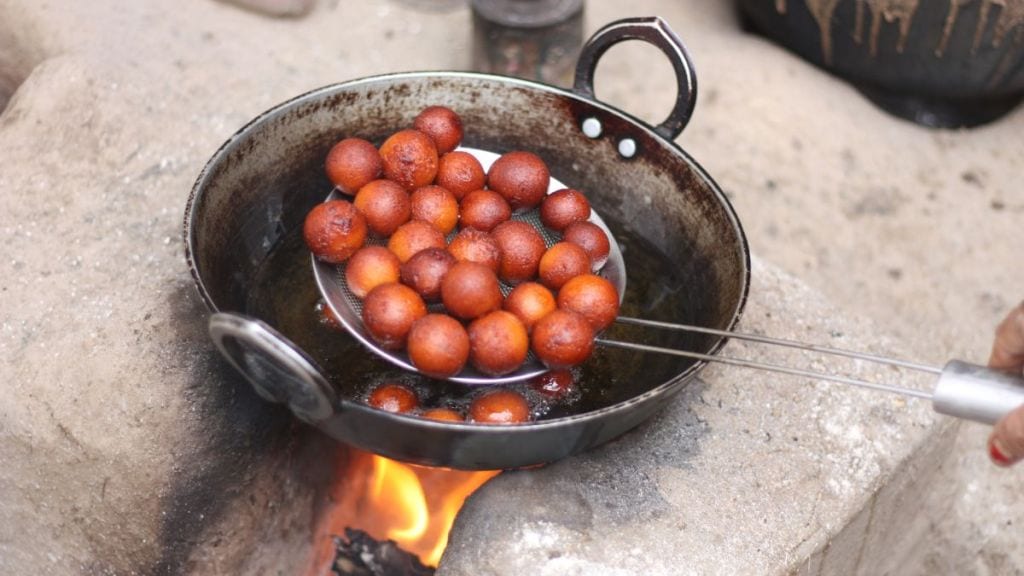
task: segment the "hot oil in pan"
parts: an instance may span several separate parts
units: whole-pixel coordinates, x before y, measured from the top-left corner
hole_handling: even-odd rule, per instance
[[[370,390],[383,381],[400,381],[416,387],[424,407],[442,406],[464,408],[484,387],[471,387],[434,380],[399,370],[367,350],[346,332],[333,330],[322,323],[315,308],[320,296],[314,281],[308,251],[298,229],[284,237],[257,271],[246,313],[270,323],[312,357],[344,397],[362,402]],[[597,347],[593,357],[576,370],[579,391],[565,401],[548,402],[525,383],[508,385],[523,392],[534,407],[535,416],[547,419],[595,410],[626,400],[668,381],[693,362],[664,355],[639,354],[625,350]],[[612,222],[607,222],[622,248],[628,275],[627,289],[621,311],[625,315],[682,322],[694,321],[700,312],[692,309],[692,303],[700,300],[692,283],[683,278],[682,268],[637,235]],[[660,333],[625,325],[614,325],[602,335],[608,338],[647,343],[667,347],[699,347],[699,342],[684,334]]]

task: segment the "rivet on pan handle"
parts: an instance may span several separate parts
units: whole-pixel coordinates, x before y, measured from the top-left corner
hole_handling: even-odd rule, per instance
[[[333,415],[335,395],[333,389],[310,358],[278,332],[262,321],[233,313],[215,313],[210,317],[208,329],[212,339],[225,358],[240,372],[244,375],[259,395],[268,401],[287,404],[295,416],[312,424],[325,419]]]
[[[669,59],[676,73],[678,89],[675,105],[668,117],[653,130],[668,140],[673,140],[683,131],[691,116],[697,99],[697,85],[694,67],[681,40],[660,17],[644,17],[620,20],[609,24],[597,31],[583,47],[577,64],[573,90],[580,95],[594,99],[594,75],[599,60],[606,51],[614,45],[627,40],[641,40],[658,47]]]

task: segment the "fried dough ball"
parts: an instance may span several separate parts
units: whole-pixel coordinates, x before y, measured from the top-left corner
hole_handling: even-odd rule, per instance
[[[515,287],[506,297],[503,304],[503,308],[517,316],[530,333],[536,322],[556,309],[557,303],[550,290],[537,282],[525,282]]]
[[[545,163],[535,154],[522,151],[514,151],[502,155],[491,167],[487,174],[488,187],[502,195],[514,210],[529,209],[539,204],[546,194],[550,179],[549,171]]]
[[[587,222],[577,222],[570,225],[563,231],[563,241],[579,245],[588,253],[592,262],[592,270],[599,270],[607,261],[610,251],[610,242],[604,231],[594,223],[586,221]]]
[[[380,246],[365,246],[356,252],[348,261],[345,271],[345,277],[348,288],[356,296],[362,300],[372,289],[382,284],[398,282],[400,277],[400,263],[397,257],[387,248]]]
[[[471,153],[456,150],[443,155],[439,160],[438,169],[435,183],[451,192],[460,201],[470,192],[484,188],[486,181],[486,175],[479,161]]]
[[[459,204],[454,195],[443,187],[431,185],[416,189],[410,197],[412,219],[425,221],[433,225],[446,235],[454,229],[459,219]]]
[[[466,194],[460,203],[460,223],[463,228],[472,228],[483,231],[489,232],[499,224],[510,219],[512,210],[507,201],[499,193],[489,190],[476,190]]]
[[[491,269],[481,264],[466,261],[456,263],[442,280],[441,289],[442,302],[449,313],[464,320],[471,320],[501,308],[502,296],[497,276]]]
[[[547,250],[541,258],[538,269],[541,282],[553,290],[559,290],[567,281],[576,276],[590,272],[591,266],[590,258],[584,249],[575,244],[563,241],[556,244]]]
[[[482,231],[470,228],[466,228],[459,232],[452,240],[448,247],[448,251],[459,261],[475,262],[486,266],[493,271],[497,272],[501,263],[502,254],[499,245],[492,235]]]
[[[529,352],[529,338],[526,328],[514,314],[501,310],[497,310],[474,320],[469,326],[468,330],[470,346],[470,361],[476,369],[485,374],[499,376],[513,372],[523,364]]]
[[[380,155],[375,147],[368,141],[358,138],[346,138],[333,146],[327,156],[325,163],[325,170],[329,180],[345,194],[353,195],[366,184],[380,177],[383,165]]]
[[[530,280],[536,277],[541,258],[547,249],[543,238],[533,226],[526,222],[510,220],[497,225],[491,233],[499,248],[501,257],[498,272],[500,278],[510,284],[516,284]]]
[[[389,137],[382,145],[379,151],[382,160],[383,172],[387,178],[394,181],[410,192],[417,188],[431,184],[436,176],[438,164],[438,154],[433,139],[418,130],[402,130]]]
[[[592,274],[584,274],[571,279],[563,285],[558,294],[557,303],[559,308],[576,312],[585,317],[594,329],[598,332],[608,327],[617,317],[619,309],[619,295],[613,284],[605,278]]]
[[[545,226],[553,230],[561,232],[572,223],[586,220],[590,217],[591,211],[590,203],[582,193],[573,189],[562,189],[547,196],[543,199],[540,209],[540,219]]]
[[[388,240],[387,247],[398,256],[399,260],[403,263],[407,262],[410,258],[422,250],[429,248],[446,248],[446,243],[444,235],[432,225],[426,222],[414,220],[400,226],[391,236]]]
[[[574,389],[576,385],[575,378],[570,370],[562,369],[548,371],[530,380],[529,384],[534,390],[547,397],[553,399],[562,399],[569,395]]]
[[[515,391],[500,389],[498,390],[490,391],[474,399],[469,408],[470,418],[474,422],[486,424],[511,424],[527,422],[529,418],[529,405],[523,396]]]
[[[364,325],[371,336],[381,347],[390,350],[401,350],[406,344],[407,337],[414,322],[427,314],[427,309],[421,297],[410,288],[398,283],[390,283],[378,286],[369,292],[363,302],[362,316]]]
[[[463,136],[462,122],[459,116],[451,109],[441,106],[428,106],[414,120],[414,128],[428,135],[433,141],[439,154],[443,154],[453,151],[460,143]]]
[[[555,369],[572,367],[585,361],[592,354],[594,343],[594,330],[586,318],[575,312],[559,309],[550,313],[535,324],[532,334],[532,348],[537,357],[549,367]]]
[[[433,313],[420,318],[413,324],[408,336],[407,349],[411,362],[422,373],[433,378],[444,379],[459,373],[462,369],[470,355],[470,337],[460,322],[445,314]]]
[[[411,214],[411,205],[409,195],[402,187],[392,181],[381,179],[372,181],[360,189],[354,198],[354,205],[363,215],[371,231],[380,236],[391,236],[399,226],[409,221]]]
[[[446,249],[433,247],[422,250],[409,259],[406,263],[401,265],[400,272],[401,281],[414,290],[427,302],[437,302],[440,298],[441,281],[457,260]]]
[[[309,213],[304,222],[303,233],[306,244],[317,258],[327,263],[338,264],[344,262],[365,243],[368,229],[365,219],[351,203],[343,200],[333,200],[315,206]]]
[[[461,413],[455,410],[448,408],[434,408],[425,411],[421,414],[424,418],[441,421],[462,422],[465,420]]]
[[[412,389],[405,385],[397,383],[384,383],[376,388],[370,393],[367,403],[372,407],[394,413],[407,413],[414,409],[420,404],[415,392]]]

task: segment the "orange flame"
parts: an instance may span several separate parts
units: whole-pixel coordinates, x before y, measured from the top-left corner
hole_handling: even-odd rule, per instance
[[[334,556],[333,536],[344,534],[344,528],[360,529],[378,540],[393,540],[404,550],[418,556],[424,565],[436,567],[447,544],[448,536],[456,515],[467,497],[500,471],[471,472],[406,464],[354,449],[346,449],[337,466],[337,477],[331,489],[331,502],[321,516],[316,532],[315,555],[309,574],[319,576],[326,573]]]

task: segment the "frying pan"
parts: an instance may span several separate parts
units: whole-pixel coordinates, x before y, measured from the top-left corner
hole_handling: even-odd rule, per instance
[[[392,458],[427,465],[467,469],[515,468],[558,460],[613,439],[649,418],[696,375],[705,361],[615,349],[600,349],[578,374],[582,395],[571,404],[552,407],[531,423],[505,426],[442,422],[381,411],[364,404],[368,386],[385,379],[399,379],[439,402],[461,402],[472,396],[456,384],[432,381],[393,369],[345,334],[330,333],[312,319],[317,293],[300,233],[305,214],[331,190],[322,165],[330,146],[346,136],[359,136],[377,144],[410,122],[427,105],[445,105],[458,112],[465,126],[464,145],[499,153],[528,149],[546,160],[554,177],[585,193],[620,242],[630,277],[622,308],[624,313],[730,331],[741,315],[749,285],[749,250],[739,220],[719,187],[693,159],[673,143],[691,117],[696,99],[696,77],[683,43],[659,17],[616,21],[595,33],[582,49],[572,90],[495,75],[459,72],[432,72],[383,75],[328,86],[294,98],[263,113],[232,136],[210,159],[195,183],[185,213],[186,256],[199,293],[212,313],[208,325],[215,345],[266,400],[286,403],[295,415],[340,441]],[[609,47],[626,40],[640,40],[657,46],[671,61],[680,87],[674,107],[664,122],[654,127],[594,98],[593,79],[598,60]],[[615,326],[609,335],[716,355],[725,340],[721,335],[669,333],[649,336],[628,326]]]

